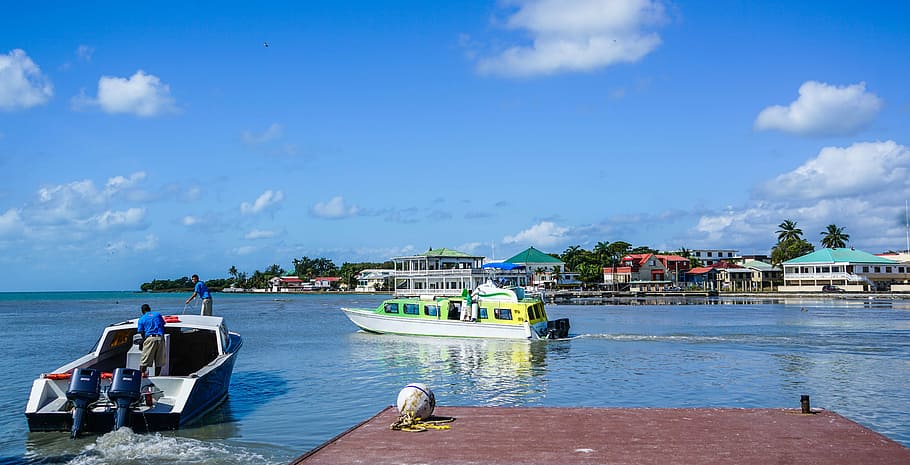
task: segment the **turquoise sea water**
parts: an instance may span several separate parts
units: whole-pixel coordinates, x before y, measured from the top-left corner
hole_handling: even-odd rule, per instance
[[[23,411],[33,378],[89,351],[105,324],[138,316],[142,302],[165,313],[197,312],[198,308],[184,308],[185,294],[146,294],[127,292],[72,292],[68,293],[0,293],[0,374],[0,463],[108,464],[159,463],[284,463],[394,403],[399,390],[409,382],[424,382],[433,389],[440,405],[658,407],[799,407],[799,395],[810,394],[813,406],[832,410],[908,446],[910,441],[910,301],[793,300],[789,301],[700,300],[673,305],[586,306],[549,305],[550,318],[565,317],[572,319],[571,341],[533,342],[385,336],[358,332],[339,310],[339,306],[376,307],[384,296],[328,295],[215,295],[215,313],[226,317],[229,326],[245,338],[235,369],[227,403],[196,426],[179,431],[137,436],[125,431],[70,440],[67,433],[28,433]]]

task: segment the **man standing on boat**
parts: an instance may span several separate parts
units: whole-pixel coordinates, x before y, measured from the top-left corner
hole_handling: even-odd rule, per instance
[[[155,376],[159,376],[162,368],[166,362],[166,357],[164,343],[164,330],[165,322],[160,313],[151,311],[149,304],[142,304],[141,309],[142,314],[137,323],[137,327],[138,331],[143,337],[139,370],[143,373],[154,364],[155,368]]]
[[[187,305],[198,296],[202,299],[202,305],[200,314],[204,316],[211,316],[213,304],[211,293],[204,283],[200,281],[198,275],[194,274],[191,278],[195,286],[193,294],[185,301]]]

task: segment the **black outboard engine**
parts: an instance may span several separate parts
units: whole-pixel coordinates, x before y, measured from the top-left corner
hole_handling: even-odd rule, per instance
[[[100,384],[101,374],[98,370],[87,368],[75,368],[72,374],[70,385],[66,395],[67,399],[73,402],[74,406],[73,417],[73,422],[71,432],[71,439],[77,439],[83,424],[85,412],[89,405],[97,401],[100,397]]]
[[[141,379],[142,381],[141,371],[129,368],[116,368],[113,374],[112,383],[107,397],[116,403],[116,411],[114,431],[124,426],[130,426],[128,423],[131,404],[140,398]]]
[[[565,318],[554,320],[547,322],[547,339],[563,339],[568,337],[569,330],[570,328],[569,319]]]

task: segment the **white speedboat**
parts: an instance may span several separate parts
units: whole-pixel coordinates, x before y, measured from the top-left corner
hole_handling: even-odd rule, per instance
[[[145,376],[139,372],[140,346],[133,341],[137,331],[137,319],[116,323],[106,327],[93,351],[34,380],[25,412],[30,431],[71,431],[73,438],[82,432],[103,433],[125,425],[137,432],[177,429],[199,418],[219,405],[226,399],[236,356],[242,344],[241,335],[228,331],[222,317],[191,315],[165,315],[165,337],[166,361],[159,376]]]
[[[341,308],[347,317],[357,326],[368,332],[415,335],[461,337],[523,339],[529,340],[566,338],[570,327],[568,319],[548,321],[543,301],[538,298],[526,298],[520,288],[501,288],[489,283],[480,286],[469,296],[467,290],[459,297],[420,296],[388,299],[375,309]]]

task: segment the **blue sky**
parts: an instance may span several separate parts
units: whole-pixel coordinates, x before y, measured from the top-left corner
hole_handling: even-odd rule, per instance
[[[793,219],[815,245],[828,223],[844,227],[853,246],[873,253],[906,248],[905,203],[910,197],[910,46],[910,5],[904,2],[533,1],[454,2],[152,2],[19,2],[5,5],[0,21],[0,290],[136,290],[141,282],[199,274],[204,279],[227,277],[231,265],[249,273],[304,256],[372,262],[443,246],[500,259],[532,245],[549,252],[619,240],[660,249],[720,248],[768,254],[782,220]]]

